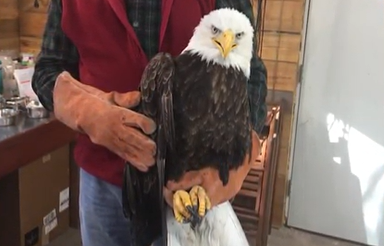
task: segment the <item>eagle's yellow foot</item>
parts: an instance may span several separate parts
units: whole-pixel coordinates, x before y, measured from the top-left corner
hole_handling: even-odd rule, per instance
[[[207,195],[204,189],[200,186],[195,186],[190,190],[189,194],[191,198],[192,205],[193,207],[200,217],[204,217],[207,211],[211,208],[211,204],[210,200]]]
[[[193,228],[201,222],[206,213],[211,207],[211,203],[204,189],[200,186],[194,186],[189,192],[189,193],[183,190],[177,190],[173,196],[173,207],[175,219],[180,223],[190,223]]]
[[[173,208],[175,219],[180,223],[186,223],[190,222],[192,217],[194,213],[192,206],[192,202],[189,193],[183,190],[179,190],[174,193],[173,198]]]
[[[207,195],[205,189],[200,186],[195,186],[190,190],[189,195],[190,195],[194,213],[193,220],[192,218],[191,223],[192,227],[194,227],[200,223],[205,215],[207,211],[211,209],[211,203],[209,198]]]

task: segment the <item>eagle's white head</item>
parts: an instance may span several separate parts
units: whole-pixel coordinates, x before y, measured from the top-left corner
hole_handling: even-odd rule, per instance
[[[231,66],[242,70],[248,78],[250,74],[250,62],[253,54],[253,44],[254,30],[249,19],[242,13],[234,9],[226,8],[222,8],[211,12],[202,18],[199,24],[195,29],[194,33],[187,47],[183,52],[187,51],[201,55],[203,60],[207,61],[208,63],[212,62],[227,67]]]

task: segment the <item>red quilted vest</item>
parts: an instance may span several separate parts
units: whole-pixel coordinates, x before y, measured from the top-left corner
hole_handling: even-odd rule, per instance
[[[142,73],[148,61],[126,16],[126,9],[124,0],[62,0],[63,9],[62,20],[62,28],[65,33],[78,49],[80,59],[79,66],[81,82],[95,87],[107,92],[112,91],[125,92],[137,90]],[[202,16],[214,9],[216,0],[162,0],[162,17],[160,33],[160,51],[168,52],[175,56],[179,54],[186,46]],[[83,169],[101,179],[121,187],[124,161],[116,155],[101,146],[93,144],[87,136],[79,134],[74,153],[77,164]]]

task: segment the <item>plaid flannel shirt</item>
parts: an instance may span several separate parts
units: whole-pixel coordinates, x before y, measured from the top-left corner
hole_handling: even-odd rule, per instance
[[[48,14],[48,18],[43,36],[41,51],[37,58],[32,86],[39,98],[41,102],[48,110],[53,111],[53,93],[52,93],[57,76],[64,70],[70,72],[73,76],[78,78],[78,68],[79,56],[76,48],[65,35],[61,28],[61,17],[62,13],[61,4],[61,0],[51,0]],[[142,47],[149,59],[155,55],[158,51],[159,33],[161,18],[161,0],[126,0],[127,6],[127,17],[134,29]],[[260,58],[255,54],[251,61],[251,75],[248,84],[248,89],[251,112],[251,120],[254,130],[259,134],[264,124],[267,112],[266,102],[267,88],[266,82],[267,78],[267,72],[264,64]],[[242,12],[249,17],[252,23],[254,23],[254,17],[250,0],[216,0],[216,8],[231,7],[236,9]]]

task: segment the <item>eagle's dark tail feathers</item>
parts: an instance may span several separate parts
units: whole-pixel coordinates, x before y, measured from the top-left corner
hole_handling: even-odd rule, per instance
[[[219,171],[219,175],[220,179],[222,182],[223,186],[226,186],[228,184],[229,178],[229,165],[228,161],[224,161],[224,163],[223,161],[221,166],[220,164]]]
[[[128,182],[124,182],[123,191],[123,204],[125,213],[131,222],[130,231],[126,232],[131,234],[131,246],[149,246],[158,238],[162,235],[161,229],[162,227],[160,218],[162,213],[159,194],[158,192],[159,188],[156,176],[157,176],[157,167],[153,167],[146,173],[141,172],[131,165],[127,164],[125,168],[124,180],[129,180]]]
[[[242,153],[244,154],[240,155],[240,159],[234,159],[233,156],[229,156],[231,157],[227,159],[222,157],[219,161],[220,164],[218,169],[219,173],[219,177],[222,182],[223,186],[227,185],[229,181],[229,178],[230,170],[235,169],[236,169],[243,163],[246,156],[248,153],[248,164],[251,160],[252,156],[253,143],[252,142],[253,137],[252,136],[252,128],[250,127],[249,137],[248,137],[246,149],[247,150],[237,149],[234,150],[238,153]],[[237,145],[235,146],[239,146],[241,145]]]

